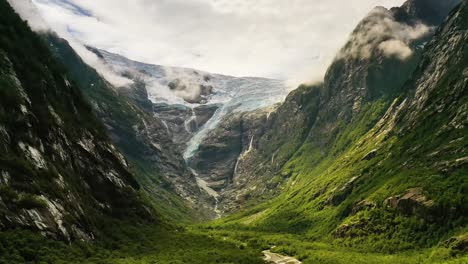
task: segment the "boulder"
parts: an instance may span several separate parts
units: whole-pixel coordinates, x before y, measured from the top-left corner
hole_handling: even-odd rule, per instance
[[[408,190],[403,194],[387,198],[384,202],[384,206],[394,209],[406,215],[426,215],[427,211],[428,211],[434,206],[434,202],[423,195],[423,191],[422,188],[413,188]]]

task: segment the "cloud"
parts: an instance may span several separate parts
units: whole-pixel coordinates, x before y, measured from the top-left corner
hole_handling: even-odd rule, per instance
[[[386,57],[396,57],[400,59],[401,60],[405,60],[412,56],[413,51],[411,49],[407,44],[400,40],[396,40],[395,39],[391,40],[385,41],[379,44],[379,49],[383,52]]]
[[[27,21],[31,28],[36,31],[46,31],[50,29],[45,20],[43,19],[38,10],[31,0],[8,0],[9,3],[21,17],[22,19]]]
[[[406,60],[411,56],[413,52],[409,45],[415,40],[420,39],[430,33],[432,28],[420,23],[412,25],[401,23],[395,20],[391,12],[387,8],[379,7],[371,11],[367,17],[361,22],[351,36],[349,41],[339,54],[337,58],[350,56],[356,58],[361,58],[366,59],[371,57],[377,51],[381,51],[386,57],[395,57],[401,60]]]
[[[98,56],[87,49],[84,44],[81,43],[71,37],[68,37],[70,46],[74,49],[77,54],[82,58],[84,62],[92,67],[111,84],[116,87],[126,87],[133,83],[133,81],[129,79],[115,73],[108,65],[104,64]]]
[[[72,47],[88,65],[94,68],[108,81],[115,86],[119,87],[122,86],[126,86],[132,83],[132,81],[116,74],[108,67],[93,53],[87,50],[83,44],[76,38],[72,36],[72,30],[68,27],[64,28],[59,28],[58,32],[60,36],[68,40],[69,43]],[[32,29],[39,32],[45,31],[56,30],[56,27],[50,27],[48,23],[44,19],[36,6],[37,2],[30,0],[8,0],[10,4],[21,17],[26,20]],[[60,19],[66,19],[74,16],[70,14],[78,14],[81,16],[87,16],[91,14],[67,1],[55,0],[49,1],[58,5],[54,7],[58,11],[64,8],[70,12],[62,13]]]
[[[61,35],[71,36],[88,45],[118,53],[134,60],[155,64],[193,68],[211,72],[239,76],[257,76],[292,80],[293,83],[321,78],[336,53],[345,42],[349,34],[362,17],[376,5],[394,6],[402,4],[403,0],[293,0],[289,1],[279,0],[101,0],[35,0],[36,5],[53,29]]]

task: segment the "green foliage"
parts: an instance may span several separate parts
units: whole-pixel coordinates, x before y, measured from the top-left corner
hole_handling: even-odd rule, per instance
[[[17,230],[0,233],[0,263],[23,263],[27,262],[42,263],[129,263],[180,263],[195,264],[218,263],[229,263],[248,264],[263,263],[258,252],[239,244],[213,239],[200,234],[191,233],[179,228],[170,230],[156,226],[140,226],[125,224],[119,224],[114,222],[112,226],[107,227],[107,236],[100,240],[92,242],[75,242],[70,245],[45,238],[31,231]]]
[[[18,201],[18,206],[19,208],[28,209],[39,209],[46,208],[47,206],[47,204],[43,200],[36,196],[28,194],[21,196],[19,200]]]

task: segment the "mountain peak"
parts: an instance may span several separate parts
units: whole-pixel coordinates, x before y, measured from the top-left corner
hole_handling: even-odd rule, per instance
[[[444,20],[448,13],[456,7],[461,1],[459,0],[407,0],[401,7],[392,9],[394,12],[396,17],[406,21],[408,19],[413,20],[415,19],[428,25],[435,26],[440,24]]]

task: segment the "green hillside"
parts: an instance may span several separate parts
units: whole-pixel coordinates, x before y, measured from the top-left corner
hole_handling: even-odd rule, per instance
[[[447,258],[465,256],[458,263],[466,261],[468,234],[468,178],[467,153],[468,81],[465,74],[468,64],[467,28],[468,6],[465,1],[437,32],[434,38],[425,48],[419,63],[414,72],[401,88],[395,87],[390,94],[364,98],[359,110],[343,113],[346,119],[336,119],[345,104],[337,104],[340,100],[340,91],[322,91],[321,106],[328,109],[315,123],[304,142],[282,168],[279,175],[290,175],[284,190],[276,199],[204,227],[219,236],[229,236],[262,247],[276,246],[275,251],[297,256],[306,263],[415,263],[443,261]],[[335,69],[344,62],[337,60],[331,67],[326,78],[324,88],[331,87],[336,79]],[[366,61],[360,61],[361,65],[366,65]],[[397,253],[401,256],[387,256]]]

